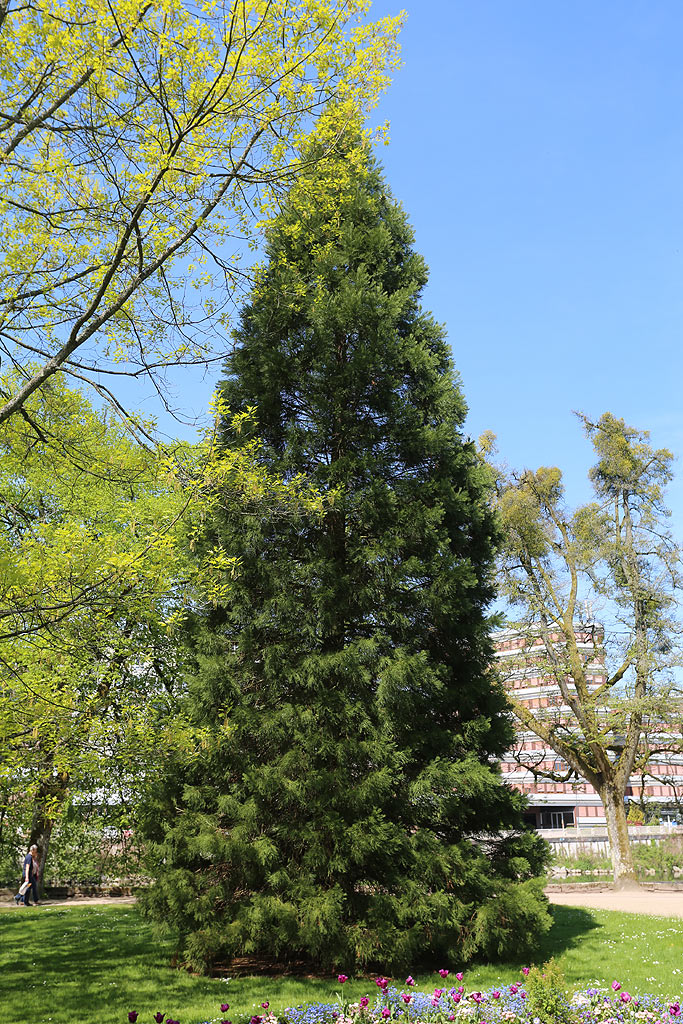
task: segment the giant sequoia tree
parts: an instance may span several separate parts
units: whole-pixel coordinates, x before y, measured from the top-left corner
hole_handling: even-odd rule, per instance
[[[189,684],[188,709],[196,738],[195,749],[172,755],[166,784],[149,816],[159,882],[146,897],[149,911],[182,927],[186,959],[197,967],[239,953],[299,957],[324,965],[399,967],[429,956],[458,958],[509,951],[549,925],[535,875],[544,857],[541,841],[520,831],[520,799],[502,784],[496,761],[512,741],[503,694],[488,672],[492,655],[487,620],[495,530],[476,453],[460,432],[466,409],[442,330],[418,303],[428,272],[412,245],[412,231],[364,146],[360,143],[302,177],[269,232],[268,260],[243,315],[221,394],[231,410],[254,407],[265,463],[286,478],[305,473],[327,497],[322,516],[272,519],[226,513],[215,516],[208,540],[241,557],[233,601],[200,614],[192,629],[197,669]],[[226,425],[225,445],[237,440]]]

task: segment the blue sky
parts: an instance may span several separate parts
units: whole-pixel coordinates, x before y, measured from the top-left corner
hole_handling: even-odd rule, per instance
[[[431,274],[423,302],[446,327],[471,411],[466,426],[474,437],[487,428],[498,434],[500,454],[513,467],[558,464],[564,469],[570,501],[588,498],[586,475],[592,453],[571,411],[578,408],[595,417],[608,409],[636,426],[652,430],[653,441],[683,453],[683,415],[681,411],[683,294],[683,3],[588,0],[425,0],[407,5],[408,19],[402,36],[404,65],[378,111],[391,122],[391,145],[379,151],[389,183],[407,211]],[[373,7],[377,14],[394,13],[400,8],[382,0]],[[680,508],[683,489],[678,479],[669,501]]]
[[[487,429],[497,434],[500,456],[513,468],[559,465],[564,471],[570,503],[587,500],[591,450],[571,412],[577,408],[596,418],[607,409],[653,434],[653,441],[683,455],[682,370],[683,272],[683,3],[675,0],[410,0],[402,39],[404,64],[376,114],[376,122],[391,121],[391,144],[378,150],[390,186],[405,208],[431,272],[423,303],[446,326],[470,410],[466,428],[474,438]],[[204,411],[213,382],[184,379],[181,405]],[[683,466],[670,493],[679,535],[683,537]],[[375,0],[373,15],[397,14],[402,4]]]

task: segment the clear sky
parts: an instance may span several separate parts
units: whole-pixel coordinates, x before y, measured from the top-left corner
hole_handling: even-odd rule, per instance
[[[408,20],[402,36],[404,66],[381,105],[379,116],[391,120],[391,145],[379,151],[391,187],[405,207],[431,272],[424,304],[446,325],[470,409],[467,428],[474,437],[487,428],[498,434],[500,453],[512,467],[558,464],[564,469],[571,501],[588,497],[585,479],[591,452],[571,411],[578,408],[597,418],[606,409],[653,433],[653,440],[683,455],[682,371],[683,273],[683,4],[676,0],[408,0]],[[682,465],[669,503],[683,507]],[[376,0],[375,13],[395,13],[402,5]]]
[[[379,150],[389,185],[405,207],[432,275],[423,302],[446,327],[471,411],[466,428],[474,438],[487,428],[498,435],[500,456],[513,468],[561,465],[572,504],[589,497],[586,475],[592,454],[571,411],[576,408],[596,417],[607,410],[652,433],[654,441],[683,455],[682,370],[683,272],[683,2],[673,0],[407,0],[408,21],[402,35],[404,65],[382,102],[376,119],[391,121],[391,144]],[[669,498],[683,536],[683,464]],[[190,390],[196,412],[205,409],[213,384],[210,379]],[[375,0],[374,15],[399,12],[401,0]]]

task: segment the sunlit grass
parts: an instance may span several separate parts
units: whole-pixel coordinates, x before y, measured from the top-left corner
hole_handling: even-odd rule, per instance
[[[140,1012],[139,1024],[151,1024],[153,1012],[161,1011],[185,1024],[221,1018],[220,1003],[230,1003],[230,1018],[253,1012],[266,999],[276,1013],[286,1007],[313,1000],[334,1000],[339,987],[335,978],[235,978],[228,980],[196,977],[169,967],[174,945],[169,936],[158,935],[154,925],[142,918],[134,906],[92,907],[19,909],[0,913],[0,1024],[84,1024],[101,1020],[111,1024],[127,1024],[127,1011],[134,1009]],[[654,992],[666,997],[679,996],[683,990],[683,920],[554,906],[554,926],[533,960],[539,964],[554,955],[562,963],[568,983],[577,989],[593,983],[608,984],[616,977],[632,993]],[[467,988],[484,988],[496,982],[507,983],[520,979],[521,961],[465,968]],[[353,999],[365,994],[375,997],[372,979],[349,980],[344,993]],[[420,988],[430,989],[440,981],[435,973],[412,971]],[[457,972],[462,964],[433,964]]]

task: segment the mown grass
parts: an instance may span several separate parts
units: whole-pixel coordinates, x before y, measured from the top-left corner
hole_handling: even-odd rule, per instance
[[[139,1010],[141,1024],[150,1024],[154,1012],[161,1011],[185,1024],[220,1018],[220,1002],[230,1003],[230,1019],[255,1011],[260,1002],[267,999],[276,1012],[288,1006],[319,999],[333,1000],[339,987],[335,979],[277,978],[234,978],[227,982],[219,979],[195,977],[169,967],[173,946],[172,938],[158,934],[153,924],[143,919],[134,906],[9,909],[0,914],[0,1024],[88,1024],[102,1021],[111,1024],[127,1024],[127,1011]],[[568,984],[578,989],[591,983],[608,984],[617,977],[631,993],[654,992],[670,998],[683,992],[683,920],[554,906],[554,926],[533,959],[537,964],[554,956],[562,963]],[[522,961],[466,968],[465,981],[470,989],[519,980]],[[367,993],[374,998],[375,986],[370,979],[347,982],[346,994],[354,998]],[[435,974],[413,972],[420,988],[432,988],[439,980]],[[461,964],[433,965],[458,971]]]

